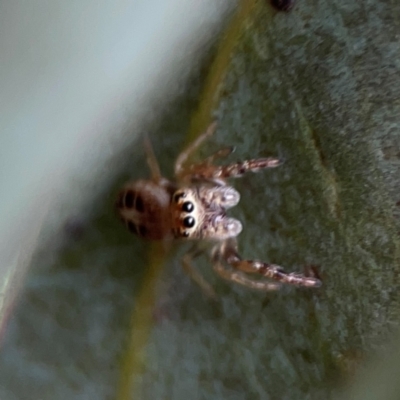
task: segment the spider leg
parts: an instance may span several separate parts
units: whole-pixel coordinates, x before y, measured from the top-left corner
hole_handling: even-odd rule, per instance
[[[208,138],[215,132],[217,124],[218,123],[214,122],[207,128],[207,130],[199,136],[187,147],[180,153],[176,160],[174,169],[176,178],[177,177],[181,176],[184,170],[183,164],[184,164],[192,153]]]
[[[235,239],[229,239],[222,244],[214,253],[213,257],[216,262],[220,258],[235,269],[245,273],[256,273],[275,281],[285,284],[307,287],[318,287],[322,284],[320,280],[314,277],[308,277],[299,273],[290,273],[286,272],[279,265],[271,264],[256,260],[242,260],[237,251],[237,244]]]
[[[225,186],[227,183],[225,179],[213,177],[205,177],[203,173],[198,174],[196,171],[204,171],[217,168],[211,164],[218,158],[222,158],[226,157],[236,150],[234,146],[228,146],[217,151],[208,157],[203,161],[201,163],[192,165],[183,171],[180,177],[181,181],[187,181],[191,183],[196,183],[200,182],[209,183],[213,185],[220,186]]]
[[[233,146],[227,146],[217,151],[206,158],[201,164],[209,165],[213,163],[217,158],[224,158],[228,156],[235,151],[235,147]]]
[[[150,141],[148,137],[146,135],[144,138],[144,146],[146,155],[146,159],[152,176],[152,180],[156,182],[160,182],[163,179],[160,170],[157,159],[156,158]]]
[[[199,256],[203,253],[203,250],[199,248],[195,245],[189,252],[185,254],[182,260],[182,267],[185,272],[196,284],[198,284],[205,294],[210,298],[217,299],[217,295],[212,287],[204,278],[198,271],[198,270],[193,267],[192,263],[193,259]]]
[[[227,268],[220,262],[215,262],[213,266],[214,270],[219,274],[219,276],[226,280],[234,282],[252,289],[268,291],[276,290],[280,288],[280,284],[266,281],[257,281],[253,279],[248,278],[245,274],[239,271],[231,270]]]
[[[241,162],[238,162],[223,166],[211,165],[203,163],[193,165],[182,174],[182,180],[188,178],[192,181],[207,181],[224,182],[224,179],[240,177],[247,172],[257,172],[262,169],[278,167],[283,162],[277,158],[260,158],[258,159],[252,159]]]

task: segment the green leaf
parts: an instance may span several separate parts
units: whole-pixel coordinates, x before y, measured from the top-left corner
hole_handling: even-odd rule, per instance
[[[394,16],[399,6],[384,7],[383,2],[300,1],[290,13],[279,13],[265,1],[242,1],[209,63],[208,59],[180,97],[174,100],[150,136],[165,175],[171,178],[172,164],[184,142],[199,134],[215,117],[220,122],[215,136],[200,150],[199,158],[222,146],[235,145],[237,149],[231,160],[277,155],[287,160],[281,167],[233,181],[243,198],[232,214],[245,224],[238,243],[243,257],[277,263],[289,271],[313,268],[321,277],[324,285],[318,289],[283,288],[280,292],[259,293],[222,281],[213,274],[210,262],[203,257],[195,264],[218,293],[219,302],[209,300],[181,269],[179,263],[186,246],[164,255],[162,246],[147,245],[123,230],[113,214],[112,202],[123,179],[118,181],[93,221],[82,221],[83,235],[77,243],[72,237],[58,259],[43,260],[39,253],[8,334],[1,367],[8,391],[15,390],[20,397],[46,389],[51,399],[74,394],[74,390],[89,393],[87,398],[192,399],[326,399],[351,380],[362,359],[384,342],[398,316],[399,239],[395,207],[399,173],[398,162],[399,90],[398,69],[394,55],[398,53],[398,25]],[[146,177],[144,155],[139,149],[124,176]],[[17,387],[22,378],[25,387]]]

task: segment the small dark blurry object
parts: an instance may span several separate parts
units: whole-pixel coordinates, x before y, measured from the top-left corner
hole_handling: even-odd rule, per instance
[[[296,1],[297,0],[271,0],[271,3],[277,10],[282,11],[290,11],[293,7]]]

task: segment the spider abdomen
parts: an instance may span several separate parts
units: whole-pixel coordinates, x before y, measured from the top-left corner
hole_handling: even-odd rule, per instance
[[[169,207],[171,196],[166,187],[149,180],[138,180],[127,184],[120,192],[117,200],[116,207],[121,218],[131,232],[146,239],[153,240],[161,240],[166,238],[171,235],[171,227]]]

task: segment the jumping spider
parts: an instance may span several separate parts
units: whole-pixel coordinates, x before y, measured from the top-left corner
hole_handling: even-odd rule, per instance
[[[191,264],[192,259],[205,252],[201,244],[206,242],[211,244],[211,259],[215,271],[223,278],[254,289],[265,290],[273,290],[279,288],[281,283],[306,287],[319,287],[322,281],[314,277],[308,277],[298,273],[287,273],[280,266],[255,260],[243,260],[237,252],[237,237],[242,230],[242,224],[237,220],[226,215],[228,209],[238,204],[241,195],[227,183],[227,178],[239,177],[248,171],[255,172],[265,168],[272,168],[282,164],[278,158],[265,158],[253,159],[222,166],[215,165],[214,161],[230,154],[235,148],[229,147],[221,149],[198,164],[185,165],[190,155],[209,137],[214,133],[216,126],[215,121],[209,128],[183,151],[176,160],[174,172],[176,182],[172,182],[161,176],[158,164],[149,141],[145,140],[147,160],[152,176],[150,180],[139,180],[127,183],[118,195],[117,208],[121,218],[131,232],[150,240],[165,240],[180,239],[194,242],[193,248],[183,257],[182,264],[184,269],[209,295],[214,295],[214,291],[199,273]],[[256,273],[273,281],[251,279],[247,274]]]

